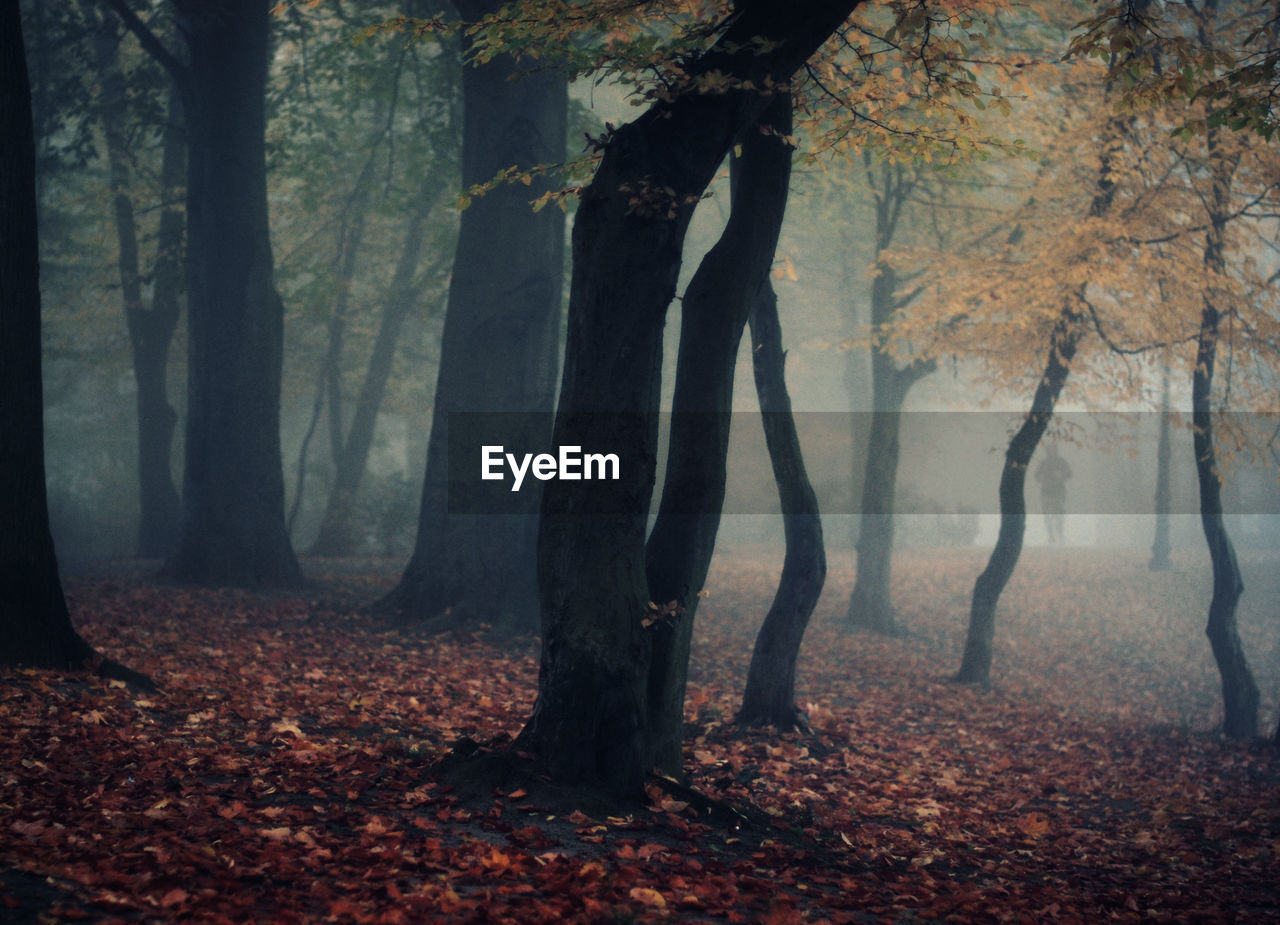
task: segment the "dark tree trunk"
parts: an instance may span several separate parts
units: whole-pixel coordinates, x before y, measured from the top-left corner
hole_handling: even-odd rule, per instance
[[[41,372],[41,304],[39,277],[34,130],[18,2],[0,2],[0,152],[0,435],[0,554],[0,665],[20,664],[62,670],[87,668],[143,686],[151,685],[147,679],[97,655],[73,628],[61,586],[48,516],[43,450],[43,394]]]
[[[891,577],[894,534],[894,497],[900,449],[899,436],[901,417],[900,406],[892,410],[878,410],[873,413],[867,441],[868,451],[864,470],[859,532],[856,545],[857,571],[845,622],[851,627],[870,630],[885,635],[898,635],[899,629],[891,602]]]
[[[881,253],[893,243],[901,213],[918,181],[915,175],[900,164],[883,164],[874,172],[867,157],[867,175],[875,196],[877,271],[872,283],[871,304],[871,357],[873,414],[867,438],[857,545],[857,571],[846,620],[849,626],[894,636],[899,631],[890,599],[896,481],[899,462],[901,409],[910,388],[935,368],[934,362],[918,362],[899,368],[881,339],[881,332],[897,311],[909,304],[914,294],[899,297],[896,293],[898,278],[892,267],[879,259]]]
[[[900,368],[881,346],[873,343],[872,360],[873,413],[867,440],[866,462],[863,475],[860,527],[857,543],[857,573],[849,604],[846,621],[849,626],[895,636],[899,630],[891,603],[891,571],[894,533],[894,506],[900,446],[901,409],[910,387],[934,369],[933,362],[914,363]],[[873,283],[872,306],[873,330],[888,322],[893,311],[908,300],[894,300],[896,276],[890,267],[882,265]]]
[[[416,273],[430,215],[440,190],[428,189],[409,219],[402,248],[386,298],[378,330],[363,381],[355,403],[351,424],[338,457],[334,483],[322,517],[320,529],[310,551],[313,556],[338,556],[349,554],[357,543],[351,526],[355,499],[365,472],[380,406],[391,373],[393,360],[401,329],[416,303],[421,287],[415,280]]]
[[[446,314],[415,550],[396,588],[376,606],[402,620],[431,620],[439,629],[481,620],[514,632],[536,632],[537,621],[535,554],[540,482],[512,495],[511,512],[491,515],[449,514],[448,471],[451,414],[483,412],[513,413],[510,442],[544,446],[554,401],[563,287],[564,217],[557,207],[534,212],[529,201],[557,184],[537,177],[529,186],[509,182],[474,200],[462,214]],[[479,66],[463,66],[463,187],[487,182],[504,168],[559,163],[564,157],[567,113],[566,74],[500,56]],[[496,0],[469,0],[455,4],[466,19],[476,20],[501,6]]]
[[[791,95],[778,93],[742,139],[740,158],[734,158],[731,213],[719,241],[704,257],[688,287],[682,303],[681,328],[666,474],[658,514],[646,546],[646,575],[652,600],[664,605],[674,601],[684,610],[670,621],[659,621],[650,628],[652,653],[647,690],[648,723],[652,733],[653,765],[672,777],[682,775],[683,712],[692,629],[698,598],[711,560],[723,506],[736,359],[747,319],[758,292],[768,279],[786,207],[792,150],[781,139],[791,133]]]
[[[1151,559],[1148,566],[1150,571],[1166,571],[1172,569],[1170,535],[1171,491],[1170,480],[1171,450],[1169,388],[1169,370],[1166,364],[1162,371],[1162,387],[1157,452],[1156,484],[1154,498],[1155,524]]]
[[[167,399],[167,360],[180,313],[183,218],[171,199],[182,186],[185,163],[185,141],[181,127],[181,108],[176,91],[171,93],[162,144],[161,183],[162,204],[153,277],[154,289],[150,306],[143,297],[136,224],[130,190],[131,181],[126,130],[128,116],[125,81],[117,60],[118,36],[104,30],[93,37],[102,90],[102,121],[106,142],[118,243],[118,262],[126,323],[132,349],[137,411],[139,498],[140,509],[137,554],[146,558],[161,558],[171,553],[178,529],[180,504],[171,469],[172,444],[177,415]]]
[[[1206,631],[1221,677],[1224,705],[1224,733],[1234,739],[1250,739],[1258,735],[1259,693],[1239,638],[1236,615],[1237,603],[1243,591],[1243,583],[1223,515],[1222,486],[1216,460],[1211,399],[1221,313],[1213,300],[1218,296],[1210,290],[1204,296],[1192,384],[1193,439],[1199,488],[1201,520],[1212,564],[1213,586]],[[1208,145],[1213,181],[1209,202],[1211,223],[1206,234],[1204,261],[1211,277],[1225,278],[1223,227],[1231,209],[1229,192],[1236,164],[1235,159],[1222,155],[1217,145],[1217,129],[1209,129]]]
[[[1065,309],[1052,333],[1048,362],[1036,389],[1031,409],[1007,448],[999,489],[999,499],[1001,519],[997,540],[986,567],[976,581],[972,597],[968,631],[961,666],[955,680],[961,683],[989,685],[996,611],[1000,596],[1017,564],[1024,539],[1026,519],[1025,479],[1033,454],[1051,419],[1056,402],[1066,381],[1081,331],[1077,314]]]
[[[737,722],[747,726],[770,725],[782,730],[807,727],[806,719],[795,703],[796,667],[805,630],[822,591],[826,574],[826,559],[818,501],[806,472],[785,381],[785,361],[775,292],[767,279],[753,306],[750,323],[754,375],[769,452],[784,518],[785,552],[783,568],[775,597],[756,638]]]
[[[517,744],[535,755],[553,781],[601,786],[620,799],[639,799],[653,749],[646,717],[647,633],[641,622],[650,599],[645,568],[645,529],[655,475],[663,323],[676,286],[685,234],[693,208],[740,133],[757,119],[768,102],[754,93],[732,87],[720,95],[687,93],[662,101],[608,137],[602,161],[579,206],[573,233],[573,274],[566,355],[553,443],[608,448],[622,459],[620,480],[587,483],[547,482],[539,535],[538,570],[543,636],[538,699]],[[745,5],[714,47],[688,63],[692,77],[715,70],[766,87],[766,81],[785,81],[845,19],[858,0],[810,0],[798,4],[758,3]]]
[[[1080,313],[1069,303],[1064,306],[1050,334],[1048,360],[1036,387],[1030,410],[1007,449],[998,493],[1001,519],[997,540],[987,565],[974,584],[967,636],[961,666],[955,678],[956,682],[989,686],[997,604],[1000,596],[1016,566],[1024,540],[1026,520],[1025,479],[1033,454],[1049,423],[1070,369],[1082,331]],[[1089,215],[1100,218],[1109,211],[1117,190],[1111,167],[1120,154],[1129,133],[1128,116],[1114,116],[1106,125],[1095,191],[1089,206]],[[1074,297],[1084,299],[1083,290]],[[1138,0],[1140,7],[1147,1]]]
[[[269,4],[263,0],[225,0],[217,5],[180,2],[190,63],[180,73],[189,142],[187,182],[189,367],[182,520],[178,544],[164,568],[168,578],[197,584],[260,587],[299,585],[303,579],[285,527],[283,478],[279,428],[283,343],[283,305],[275,289],[267,207],[265,147],[265,89],[270,47]]]
[[[178,536],[181,506],[172,471],[173,440],[178,416],[167,397],[167,372],[170,347],[180,314],[183,276],[184,218],[181,210],[170,200],[181,191],[186,170],[186,143],[180,99],[175,91],[171,95],[163,142],[161,176],[166,205],[161,211],[153,273],[153,291],[150,309],[135,318],[130,328],[138,390],[140,510],[138,555],[159,558],[169,555]]]

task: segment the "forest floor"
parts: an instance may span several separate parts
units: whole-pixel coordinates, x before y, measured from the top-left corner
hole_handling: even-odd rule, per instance
[[[771,599],[779,566],[760,552],[721,558],[698,613],[688,708],[686,765],[699,792],[760,810],[738,830],[655,788],[650,806],[617,816],[547,805],[518,789],[467,802],[432,777],[431,765],[462,737],[501,742],[518,731],[533,699],[537,650],[531,641],[500,648],[475,636],[422,637],[393,630],[357,611],[393,581],[388,568],[308,566],[317,583],[301,597],[163,587],[126,574],[68,579],[74,620],[99,650],[156,678],[163,690],[143,695],[115,683],[22,670],[0,674],[0,921],[585,922],[1280,921],[1280,756],[1268,745],[1221,741],[1218,682],[1203,630],[1210,581],[1205,557],[1186,552],[1171,573],[1149,574],[1141,552],[1029,549],[1001,603],[992,691],[954,686],[972,584],[985,558],[974,550],[904,550],[894,565],[902,638],[845,633],[838,626],[853,580],[839,553],[802,653],[797,691],[815,734],[740,733],[732,724],[755,631]],[[1280,559],[1243,556],[1242,633],[1263,694],[1263,722],[1274,729],[1280,683]]]

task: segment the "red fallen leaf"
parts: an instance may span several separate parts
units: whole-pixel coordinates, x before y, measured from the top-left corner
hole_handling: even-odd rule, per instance
[[[658,843],[648,843],[641,846],[636,851],[637,857],[641,860],[648,861],[656,855],[669,852],[669,847]]]
[[[522,799],[523,797],[527,796],[527,792],[523,789],[518,789],[506,795],[509,799],[516,800]]]
[[[189,894],[184,890],[180,888],[173,888],[164,894],[160,900],[160,906],[167,908],[183,903],[189,898]]]
[[[1044,812],[1031,812],[1020,817],[1016,823],[1019,830],[1032,837],[1039,837],[1047,833],[1050,829],[1051,825],[1049,817]]]
[[[291,827],[285,826],[272,828],[261,828],[257,830],[258,834],[268,839],[278,841],[288,839],[292,833]]]

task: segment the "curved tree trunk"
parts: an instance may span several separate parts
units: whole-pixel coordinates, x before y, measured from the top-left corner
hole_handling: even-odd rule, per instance
[[[0,442],[0,617],[0,665],[20,664],[62,670],[89,669],[145,687],[153,686],[148,679],[99,656],[73,628],[63,593],[48,518],[43,449],[43,391],[41,373],[41,304],[39,277],[34,133],[18,3],[0,3],[0,132],[5,142],[0,147],[0,432],[6,436]]]
[[[1065,309],[1053,331],[1048,362],[1035,392],[1031,409],[1007,448],[999,489],[1001,521],[996,544],[986,567],[976,581],[972,597],[968,631],[961,666],[955,680],[961,683],[989,685],[996,612],[999,598],[1019,559],[1025,533],[1026,516],[1025,479],[1033,454],[1051,419],[1056,402],[1066,381],[1081,331],[1076,313]]]
[[[622,459],[621,479],[588,483],[547,482],[540,525],[538,559],[543,638],[537,702],[515,746],[534,755],[544,772],[558,783],[598,786],[620,799],[639,801],[654,752],[645,709],[648,673],[647,638],[642,622],[650,599],[646,574],[645,529],[655,476],[663,323],[677,283],[683,242],[692,210],[736,139],[764,110],[767,100],[731,85],[723,94],[686,93],[661,102],[609,135],[599,169],[582,197],[573,232],[573,275],[566,356],[553,443],[610,449]],[[688,63],[691,79],[713,71],[750,80],[757,87],[786,80],[843,21],[859,0],[807,0],[799,3],[745,3],[713,47]]]
[[[1206,630],[1220,675],[1224,702],[1224,733],[1233,739],[1253,739],[1258,733],[1259,692],[1246,659],[1238,632],[1236,610],[1244,586],[1223,515],[1220,478],[1215,453],[1211,399],[1221,314],[1214,301],[1216,293],[1205,292],[1192,383],[1193,432],[1202,526],[1212,563],[1213,587]],[[1213,179],[1209,205],[1211,221],[1206,236],[1204,263],[1211,276],[1225,277],[1223,225],[1231,210],[1230,187],[1238,158],[1222,155],[1218,142],[1218,128],[1209,129],[1208,145]]]
[[[826,559],[818,501],[806,472],[785,381],[785,361],[775,292],[767,279],[753,306],[750,323],[754,375],[769,452],[784,518],[785,556],[778,588],[755,642],[737,722],[747,726],[770,725],[782,730],[807,727],[806,719],[795,703],[796,667],[803,636],[823,588],[826,574]]]
[[[182,521],[178,543],[164,570],[168,578],[197,584],[260,587],[300,585],[303,578],[286,532],[280,430],[280,404],[283,351],[283,305],[275,289],[267,206],[265,147],[265,90],[270,44],[269,8],[260,0],[227,0],[211,7],[201,3],[181,3],[190,62],[182,82],[189,140],[187,281],[189,330],[189,369]]]
[[[1050,334],[1048,359],[1033,396],[1031,408],[1007,449],[998,492],[1001,518],[997,541],[986,567],[975,582],[962,664],[954,680],[960,683],[989,685],[996,611],[999,598],[1019,559],[1024,538],[1026,519],[1025,480],[1031,459],[1048,425],[1066,379],[1082,332],[1080,314],[1069,301],[1062,309]],[[1129,117],[1119,114],[1109,119],[1104,129],[1098,174],[1088,214],[1100,218],[1110,210],[1117,189],[1111,169],[1129,135]],[[1084,299],[1083,286],[1075,298]]]
[[[786,207],[792,150],[781,139],[791,133],[791,95],[775,95],[756,125],[747,129],[731,168],[733,191],[730,215],[720,239],[704,257],[688,287],[682,303],[681,332],[672,411],[667,470],[658,515],[646,545],[646,572],[651,598],[662,606],[673,601],[683,610],[670,621],[662,620],[650,627],[652,654],[648,679],[647,706],[656,768],[675,778],[682,774],[683,714],[692,629],[698,598],[711,560],[723,506],[736,360],[747,320],[758,292],[766,285]]]
[[[462,214],[446,314],[415,549],[398,585],[374,607],[403,621],[427,619],[443,629],[474,621],[496,624],[511,632],[535,632],[537,624],[535,553],[540,482],[524,485],[504,514],[449,514],[449,429],[475,422],[477,411],[509,414],[509,442],[544,447],[554,401],[563,287],[564,216],[557,207],[534,212],[528,202],[556,183],[536,177],[530,185],[507,183],[474,200]],[[501,169],[559,163],[564,157],[567,113],[567,78],[563,72],[499,56],[478,66],[463,66],[463,188],[490,181]],[[469,0],[455,4],[467,20],[476,20],[500,7],[498,0]],[[453,439],[462,443],[470,434],[455,433]]]

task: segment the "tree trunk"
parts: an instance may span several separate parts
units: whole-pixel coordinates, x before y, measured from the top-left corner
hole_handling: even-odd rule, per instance
[[[267,209],[265,147],[265,90],[270,44],[268,4],[260,0],[226,0],[215,7],[181,2],[190,61],[183,84],[189,143],[187,199],[188,236],[189,370],[182,522],[178,544],[164,571],[175,580],[200,584],[256,587],[297,586],[303,579],[285,527],[283,477],[279,427],[283,344],[283,305],[275,289]]]
[[[1069,367],[1083,332],[1079,313],[1070,302],[1063,307],[1050,334],[1048,361],[1034,393],[1030,410],[1007,449],[998,492],[1001,518],[997,541],[987,565],[974,584],[968,630],[961,666],[954,680],[958,682],[989,686],[996,612],[999,598],[1017,563],[1024,539],[1026,519],[1025,480],[1033,454],[1049,423],[1056,404],[1070,371]],[[1095,190],[1089,205],[1089,215],[1096,218],[1106,215],[1115,199],[1116,185],[1112,168],[1128,138],[1129,116],[1112,116],[1105,127]],[[1084,299],[1083,288],[1074,298]],[[1139,0],[1140,8],[1147,1]]]
[[[969,625],[961,666],[955,680],[961,683],[989,685],[996,612],[999,598],[1019,559],[1024,537],[1026,520],[1025,481],[1033,454],[1051,419],[1056,402],[1066,381],[1081,331],[1076,313],[1068,309],[1063,311],[1052,333],[1048,362],[1036,389],[1031,409],[1007,448],[999,489],[999,499],[1001,519],[997,540],[986,567],[976,581],[972,597]]]
[[[1199,489],[1201,522],[1212,564],[1213,586],[1206,631],[1221,677],[1224,705],[1224,733],[1234,739],[1251,739],[1258,734],[1259,693],[1239,638],[1236,615],[1237,603],[1243,591],[1243,583],[1223,515],[1222,488],[1216,460],[1211,399],[1221,314],[1214,301],[1217,295],[1209,290],[1204,297],[1192,385],[1193,440]],[[1213,182],[1209,201],[1211,222],[1206,233],[1204,263],[1211,277],[1225,278],[1223,226],[1231,210],[1230,189],[1237,159],[1220,154],[1216,128],[1209,129],[1208,146]]]
[[[544,447],[554,403],[564,269],[564,214],[556,207],[533,212],[529,200],[557,185],[553,179],[534,178],[532,184],[505,183],[473,201],[462,214],[447,307],[415,550],[396,588],[375,606],[403,620],[430,619],[440,629],[483,620],[513,632],[535,632],[537,624],[535,556],[540,483],[528,484],[512,497],[509,512],[494,515],[450,514],[448,469],[451,426],[469,430],[452,436],[461,445],[480,411],[510,414],[508,443]],[[500,56],[478,66],[463,66],[463,188],[489,181],[503,168],[559,163],[564,157],[567,113],[567,79],[563,72]],[[455,4],[466,19],[475,20],[501,6],[496,0],[470,0]]]
[[[167,367],[169,351],[180,313],[181,265],[183,218],[170,199],[181,186],[185,160],[185,142],[181,126],[181,107],[176,91],[171,91],[162,145],[161,184],[162,206],[153,276],[154,290],[150,306],[143,299],[136,225],[130,190],[131,176],[126,135],[127,99],[125,81],[117,60],[118,36],[108,30],[94,34],[93,45],[101,78],[102,122],[106,143],[118,246],[118,262],[126,321],[132,352],[136,388],[139,494],[140,513],[137,546],[139,557],[159,558],[171,553],[178,529],[180,504],[171,469],[172,444],[177,415],[167,398]]]
[[[1171,450],[1169,391],[1169,371],[1166,363],[1162,370],[1162,385],[1157,454],[1156,484],[1154,498],[1155,526],[1149,571],[1166,571],[1172,569],[1170,535],[1171,491],[1170,480]]]
[[[866,160],[868,180],[874,193],[876,212],[875,247],[877,266],[871,289],[871,357],[873,413],[867,441],[857,544],[857,572],[846,619],[847,625],[893,636],[899,632],[891,602],[891,573],[893,546],[896,479],[899,464],[901,409],[910,387],[937,367],[933,361],[915,362],[900,368],[888,353],[881,333],[897,311],[909,304],[914,295],[897,296],[898,278],[893,268],[879,257],[893,243],[901,213],[919,181],[918,175],[900,164],[882,164],[874,171],[868,154]]]
[[[648,678],[647,707],[656,767],[673,778],[682,775],[683,713],[692,628],[698,600],[711,560],[723,506],[736,360],[744,328],[758,293],[767,281],[786,207],[792,150],[781,139],[791,133],[791,95],[774,95],[757,124],[744,133],[740,158],[735,158],[731,170],[733,190],[730,215],[719,241],[703,258],[682,301],[681,332],[672,411],[667,469],[658,514],[646,546],[646,573],[651,599],[663,606],[675,600],[682,611],[670,621],[662,620],[650,627],[652,654]]]
[[[5,142],[0,147],[0,432],[6,436],[0,442],[0,628],[0,663],[64,670],[87,668],[148,687],[151,681],[97,655],[73,628],[62,590],[48,516],[43,449],[43,393],[41,373],[41,324],[34,137],[31,106],[18,2],[0,3],[0,130]]]
[[[310,550],[312,556],[338,556],[350,554],[356,542],[351,523],[356,495],[366,469],[380,406],[392,368],[392,363],[401,328],[415,305],[421,286],[414,281],[429,219],[440,189],[425,189],[419,205],[410,216],[401,253],[387,293],[379,326],[364,378],[356,401],[351,423],[338,458],[334,481],[317,536]]]
[[[807,721],[795,703],[796,667],[803,636],[826,580],[826,558],[817,497],[807,476],[785,381],[785,362],[776,298],[771,284],[767,279],[753,306],[750,323],[754,375],[769,452],[784,518],[785,550],[783,569],[775,597],[756,638],[737,722],[744,726],[770,725],[782,730],[807,727]]]
[[[647,632],[641,624],[650,600],[645,569],[645,529],[655,476],[663,323],[676,286],[683,242],[692,210],[740,132],[758,118],[768,101],[732,85],[722,94],[685,93],[656,103],[636,120],[609,134],[597,173],[584,193],[573,228],[573,271],[566,355],[553,442],[558,446],[607,447],[622,459],[620,480],[546,483],[539,537],[538,568],[543,637],[538,699],[516,746],[534,754],[546,774],[559,783],[601,786],[617,798],[639,800],[653,750],[646,718]],[[786,80],[844,20],[858,0],[810,0],[798,4],[762,3],[744,5],[714,47],[688,63],[691,78],[714,71],[764,86]]]

